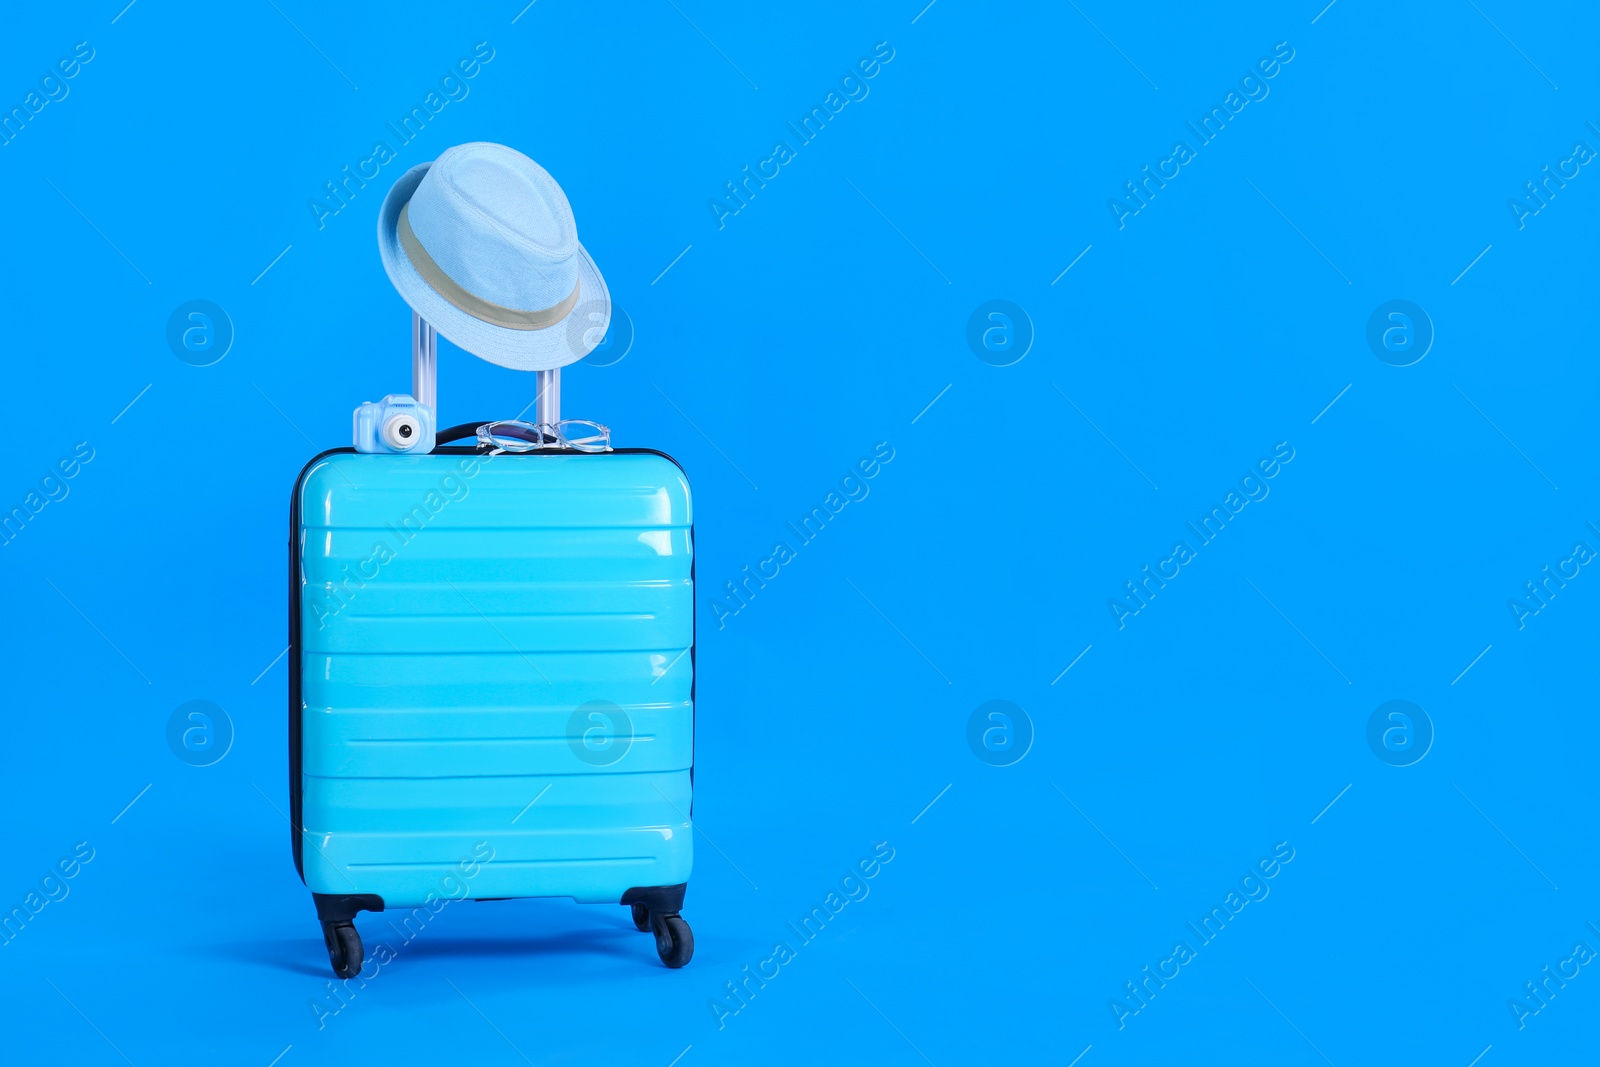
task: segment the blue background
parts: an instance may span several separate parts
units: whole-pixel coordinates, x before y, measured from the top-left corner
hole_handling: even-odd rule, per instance
[[[1520,628],[1508,601],[1596,534],[1593,165],[1520,226],[1507,200],[1600,133],[1592,10],[1494,2],[1177,5],[741,4],[694,2],[330,6],[283,0],[216,7],[141,0],[9,12],[0,51],[0,103],[9,111],[80,40],[95,57],[0,153],[11,440],[0,463],[0,504],[8,512],[81,440],[95,457],[0,553],[7,665],[0,903],[9,911],[81,840],[95,858],[0,954],[8,1049],[81,1063],[319,1063],[470,1056],[477,1063],[1070,1062],[1545,1063],[1591,1049],[1600,978],[1587,966],[1521,1027],[1507,1001],[1600,933],[1593,777],[1596,589],[1586,567]],[[695,484],[700,593],[694,962],[668,972],[622,910],[543,900],[452,906],[321,1029],[312,1008],[332,975],[286,833],[284,537],[290,485],[311,454],[347,442],[353,405],[408,386],[408,313],[381,272],[372,231],[382,192],[406,168],[471,139],[515,145],[556,175],[636,340],[620,363],[565,373],[565,414],[609,422],[618,442],[674,453]],[[711,601],[882,440],[896,457],[799,557],[718,630]],[[495,57],[396,159],[320,228],[308,204],[482,40]],[[1295,459],[1123,629],[1108,605],[1281,441]],[[1110,1005],[1281,841],[1295,850],[1269,889],[1122,1027]],[[895,54],[854,101],[720,229],[709,202],[883,41]],[[710,1005],[882,840],[895,854],[856,902],[721,1027]],[[1281,40],[1295,58],[1121,230],[1106,201],[1160,159]],[[514,416],[533,396],[533,381],[440,345],[443,422]],[[175,759],[163,732],[174,707],[199,698],[226,708],[237,736],[223,761],[200,769]],[[165,343],[168,315],[193,298],[225,308],[237,339],[215,366],[187,366]],[[1437,335],[1424,360],[1395,368],[1367,346],[1368,315],[1395,298],[1423,307]],[[965,341],[969,315],[994,298],[1023,307],[1037,336],[1020,363],[990,366]],[[1368,717],[1390,699],[1423,707],[1437,736],[1420,763],[1389,766],[1366,743]],[[1025,708],[1035,739],[1020,763],[988,766],[966,744],[968,716],[991,699]],[[361,916],[369,950],[388,935],[382,916]]]

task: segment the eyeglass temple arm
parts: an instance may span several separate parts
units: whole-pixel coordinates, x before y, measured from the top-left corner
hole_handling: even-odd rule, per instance
[[[438,424],[437,393],[437,331],[413,310],[412,321],[412,342],[413,398],[433,411],[436,425]],[[560,368],[537,371],[536,422],[552,425],[560,421]]]

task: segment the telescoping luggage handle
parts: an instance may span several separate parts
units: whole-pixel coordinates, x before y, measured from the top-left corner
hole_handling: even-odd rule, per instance
[[[536,415],[534,424],[518,420],[508,420],[477,425],[470,424],[439,430],[437,444],[443,444],[475,435],[479,444],[495,453],[555,448],[588,452],[610,451],[610,429],[604,425],[584,420],[561,420],[560,415],[560,368],[537,371]],[[430,410],[437,426],[437,331],[413,310],[412,329],[413,399]]]
[[[432,411],[437,423],[437,334],[434,327],[413,310],[412,317],[412,356],[413,378],[412,397]],[[560,422],[560,368],[537,371],[536,424],[554,425]]]

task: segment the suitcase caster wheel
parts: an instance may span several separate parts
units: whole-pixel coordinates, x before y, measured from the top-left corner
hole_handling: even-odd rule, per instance
[[[678,914],[665,915],[657,914],[650,917],[659,957],[668,968],[681,968],[691,960],[694,948],[693,936],[689,924]]]
[[[323,931],[332,969],[338,977],[348,979],[356,976],[361,970],[364,959],[363,947],[358,933],[351,922],[328,922],[323,924]]]
[[[651,930],[651,923],[648,908],[643,904],[634,902],[631,906],[632,920],[637,929],[642,932]]]

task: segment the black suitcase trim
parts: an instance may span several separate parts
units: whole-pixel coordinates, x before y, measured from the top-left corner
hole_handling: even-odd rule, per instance
[[[301,645],[299,562],[300,499],[304,478],[320,462],[330,456],[357,453],[353,447],[327,449],[307,462],[296,478],[291,496],[288,545],[289,574],[288,723],[289,751],[288,757],[291,836],[294,865],[303,885],[305,881],[303,862]],[[693,673],[691,680],[691,800],[690,817],[692,822],[697,704],[696,700],[697,610],[692,603],[690,656]],[[590,453],[573,450],[543,449],[506,455],[656,455],[673,464],[688,483],[688,473],[674,457],[660,450],[644,448],[618,448],[608,452]],[[478,447],[439,446],[434,449],[433,455],[484,455]],[[697,589],[694,526],[692,521],[689,530],[691,557],[691,590]],[[383,910],[380,898],[371,897],[379,906],[363,910]],[[628,895],[643,891],[630,888]]]

